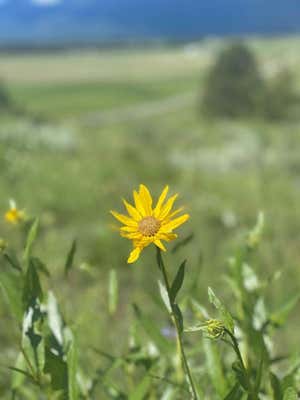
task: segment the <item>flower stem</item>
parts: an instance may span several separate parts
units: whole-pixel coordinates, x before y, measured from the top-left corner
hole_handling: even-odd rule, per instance
[[[258,398],[256,391],[253,388],[251,384],[251,379],[249,375],[249,373],[244,363],[240,350],[237,339],[235,337],[229,330],[225,329],[226,332],[229,336],[231,340],[231,344],[238,358],[245,377],[247,381],[247,385],[249,393],[248,392],[249,396],[248,399],[251,400],[257,400]]]
[[[199,399],[193,378],[189,367],[184,348],[183,340],[182,331],[177,315],[175,308],[175,304],[171,297],[171,289],[166,269],[164,263],[162,259],[161,250],[157,248],[158,258],[162,262],[159,262],[159,267],[162,273],[171,309],[171,315],[176,331],[178,347],[187,382],[188,382],[192,398],[190,399],[195,400],[199,400]]]

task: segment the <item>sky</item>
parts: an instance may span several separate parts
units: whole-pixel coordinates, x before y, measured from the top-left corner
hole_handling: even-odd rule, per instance
[[[280,34],[300,32],[300,0],[0,0],[0,43],[13,42],[65,41],[109,39],[133,39],[164,38],[184,39],[201,37],[209,35],[270,34]]]

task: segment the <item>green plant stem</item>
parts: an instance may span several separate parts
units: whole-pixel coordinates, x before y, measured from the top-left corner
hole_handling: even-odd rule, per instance
[[[171,300],[170,287],[169,281],[165,267],[163,261],[160,266],[162,273],[167,292],[171,308],[172,314],[172,318],[176,331],[179,351],[187,380],[189,385],[192,397],[193,400],[199,400],[196,389],[191,372],[189,367],[184,348],[182,333],[179,322],[174,309],[174,302]],[[157,252],[160,252],[159,248]],[[161,258],[161,253],[160,256]]]
[[[253,390],[251,383],[250,377],[247,369],[245,366],[239,347],[237,340],[233,334],[227,329],[225,329],[226,333],[230,336],[232,346],[238,358],[244,373],[245,377],[247,380],[247,384],[249,392],[249,396],[248,399],[251,400],[258,400],[258,397],[255,390]]]

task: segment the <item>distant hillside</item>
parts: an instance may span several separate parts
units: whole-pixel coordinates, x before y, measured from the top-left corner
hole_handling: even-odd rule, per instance
[[[223,35],[254,33],[266,34],[300,32],[300,13],[299,0],[147,0],[65,0],[53,6],[36,6],[29,0],[0,0],[0,42],[7,42],[17,41],[28,42],[62,41],[101,39],[144,39],[155,38],[188,39],[210,34]]]

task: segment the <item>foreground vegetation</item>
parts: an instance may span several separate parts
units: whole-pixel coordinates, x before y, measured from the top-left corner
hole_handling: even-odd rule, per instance
[[[107,211],[118,208],[119,197],[129,198],[132,188],[145,181],[157,196],[166,182],[174,193],[178,191],[191,219],[181,230],[181,237],[164,259],[171,278],[176,275],[176,266],[187,258],[185,280],[177,300],[184,316],[184,327],[189,328],[210,318],[225,322],[212,308],[205,317],[194,308],[194,302],[207,306],[207,287],[211,286],[234,317],[239,342],[253,391],[262,363],[264,372],[259,386],[260,396],[272,396],[274,384],[278,384],[280,397],[289,386],[297,388],[294,376],[285,379],[288,370],[297,371],[297,355],[292,362],[284,358],[297,350],[299,324],[295,310],[286,329],[284,319],[274,322],[273,315],[285,304],[294,303],[299,281],[299,240],[300,223],[296,216],[299,202],[299,144],[300,122],[297,118],[275,122],[252,118],[206,120],[197,113],[197,103],[207,68],[222,43],[208,42],[198,46],[131,53],[125,52],[47,57],[19,56],[1,56],[0,74],[20,113],[2,113],[0,128],[1,200],[3,215],[11,197],[30,215],[39,215],[39,233],[32,257],[42,259],[51,276],[41,276],[45,304],[55,300],[47,294],[49,288],[56,297],[66,324],[75,335],[79,353],[79,371],[93,371],[81,380],[88,384],[99,373],[99,382],[90,398],[112,398],[112,386],[118,382],[115,393],[131,394],[140,377],[144,377],[153,399],[163,395],[183,399],[187,390],[176,355],[171,323],[159,299],[157,282],[160,272],[155,266],[154,249],[146,249],[137,264],[131,267],[126,266],[128,244],[114,234],[114,224]],[[231,340],[227,333],[216,341],[202,340],[201,333],[183,333],[193,374],[200,384],[197,390],[212,399],[224,398],[237,382],[236,398],[248,390],[238,378],[238,370],[231,371],[234,354],[221,339]],[[233,291],[227,282],[233,267],[226,267],[226,259],[243,245],[247,226],[253,226],[258,210],[264,210],[267,222],[263,241],[255,254],[255,264],[252,252],[245,254],[246,273],[259,275],[258,288],[250,290],[242,283]],[[295,75],[295,89],[299,83],[297,37],[288,39],[250,42],[265,76],[270,76],[283,61]],[[12,318],[4,296],[0,306],[1,318],[6,329],[1,329],[2,370],[0,385],[2,399],[11,398],[9,366],[14,366],[19,352],[21,315],[16,319]],[[155,102],[187,94],[195,97],[178,108],[172,103],[161,112],[142,117],[131,112],[125,120],[99,118],[99,114],[108,109],[117,114],[123,106],[136,107],[142,102],[146,107]],[[264,323],[272,316],[265,335],[272,337],[275,354],[263,351],[265,359],[252,360],[258,351],[249,338],[254,332],[248,327],[254,313],[264,313]],[[9,244],[9,249],[18,249],[20,263],[24,238],[18,227],[9,225],[2,219],[0,236]],[[40,391],[27,382],[18,384],[18,398],[38,398]],[[77,252],[66,280],[64,270],[68,249],[77,238]],[[213,361],[221,378],[207,375],[206,356],[209,363]],[[1,279],[9,273],[16,274],[4,259],[1,266]],[[232,299],[232,294],[248,298],[250,310],[242,311],[241,298]],[[62,354],[67,357],[70,342],[68,337]],[[265,295],[264,305],[254,302]],[[106,378],[102,379],[106,367],[111,367]],[[44,69],[50,57],[52,68]],[[276,325],[282,329],[273,337]],[[26,277],[26,262],[21,273]],[[122,369],[111,372],[116,364]],[[149,339],[149,325],[154,330]],[[116,281],[119,289],[115,295]],[[157,361],[159,351],[161,362]]]

